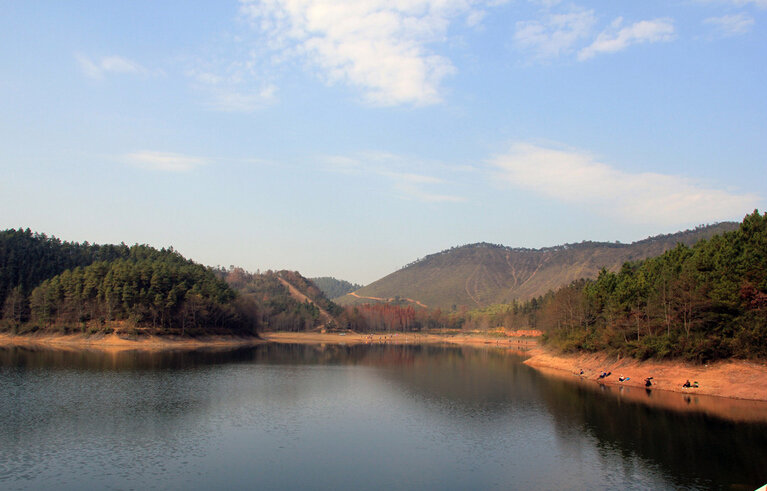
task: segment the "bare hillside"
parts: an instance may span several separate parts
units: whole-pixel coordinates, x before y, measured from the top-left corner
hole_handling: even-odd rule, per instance
[[[580,278],[594,278],[602,267],[615,271],[625,262],[659,255],[681,242],[687,245],[737,227],[737,223],[725,222],[673,234],[657,236],[629,244],[594,242],[585,242],[540,249],[522,249],[482,243],[457,247],[425,257],[355,292],[336,299],[337,303],[349,305],[371,301],[364,298],[407,299],[435,308],[450,309],[464,306],[471,308],[497,303],[531,299]]]

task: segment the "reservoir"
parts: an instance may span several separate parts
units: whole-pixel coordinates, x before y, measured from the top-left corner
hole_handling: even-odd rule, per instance
[[[39,349],[20,347],[0,348],[0,489],[436,489],[754,489],[767,483],[767,405],[756,403],[735,409],[752,417],[731,419],[696,410],[696,401],[679,394],[665,394],[681,404],[652,404],[654,393],[623,397],[618,390],[544,374],[522,364],[525,355],[503,350],[431,345],[295,345],[270,343],[242,349],[157,352],[126,351],[117,353]]]

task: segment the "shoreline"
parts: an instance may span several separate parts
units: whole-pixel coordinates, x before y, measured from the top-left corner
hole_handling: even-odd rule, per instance
[[[610,387],[621,387],[644,390],[645,377],[653,377],[651,390],[678,393],[693,396],[699,395],[739,400],[758,401],[762,402],[767,401],[767,363],[741,360],[719,361],[703,365],[674,361],[637,360],[632,358],[619,358],[601,353],[563,354],[554,353],[544,348],[536,347],[524,363],[536,369],[550,373],[560,372],[564,376],[570,377]],[[699,382],[699,387],[683,388],[683,384],[686,380]],[[601,372],[612,372],[610,376],[598,379]],[[618,381],[620,375],[631,379],[623,382]],[[580,376],[580,369],[585,372]]]
[[[738,360],[721,361],[704,366],[676,361],[640,361],[629,358],[620,359],[603,354],[560,355],[539,346],[535,338],[500,338],[479,333],[441,334],[429,333],[361,334],[268,332],[262,334],[265,341],[280,343],[323,344],[448,344],[522,351],[527,358],[524,363],[540,372],[599,389],[615,390],[628,399],[645,401],[651,399],[658,405],[681,410],[694,409],[732,419],[725,412],[737,407],[736,413],[744,413],[741,419],[767,421],[767,363]],[[653,376],[652,398],[648,398],[643,378]],[[683,388],[682,384],[688,379],[699,383],[699,388]],[[604,371],[613,373],[608,377],[599,380],[599,374]],[[618,376],[630,377],[630,381],[618,382]],[[582,368],[585,375],[579,375]]]
[[[260,333],[264,341],[277,343],[318,344],[341,344],[346,345],[369,344],[413,345],[418,344],[449,344],[504,348],[521,350],[530,349],[538,345],[536,338],[518,337],[497,337],[474,333],[447,334],[441,333],[402,333],[380,334],[382,333],[364,334],[351,332],[347,333],[317,333],[295,332],[265,332]]]
[[[739,360],[721,361],[705,365],[690,364],[679,361],[640,361],[629,358],[617,358],[600,353],[558,354],[539,346],[536,338],[488,336],[482,333],[390,333],[386,334],[279,332],[264,332],[258,337],[216,336],[197,338],[142,336],[136,339],[123,338],[113,333],[108,335],[58,334],[32,335],[13,335],[0,332],[0,347],[13,346],[76,350],[80,349],[113,352],[133,350],[151,351],[246,347],[268,343],[329,344],[355,345],[362,344],[389,344],[396,345],[441,344],[505,349],[523,353],[526,357],[525,364],[544,373],[591,385],[644,394],[644,377],[653,377],[652,393],[662,392],[736,400],[767,402],[767,363]],[[698,381],[699,388],[682,388],[685,380]],[[598,375],[602,372],[613,372],[609,377],[599,380]],[[618,376],[630,377],[629,381],[619,383]]]
[[[188,338],[151,336],[141,336],[134,339],[121,337],[114,333],[105,335],[101,334],[88,335],[80,334],[72,334],[14,335],[0,332],[0,347],[39,347],[52,349],[87,350],[95,350],[107,352],[117,352],[134,350],[147,351],[157,351],[186,349],[190,350],[205,348],[235,348],[266,343],[262,338],[250,337],[224,336],[220,335],[197,338]]]

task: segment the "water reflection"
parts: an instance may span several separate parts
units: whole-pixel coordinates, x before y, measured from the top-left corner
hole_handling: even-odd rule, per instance
[[[615,390],[544,375],[522,364],[522,356],[504,350],[408,345],[297,345],[269,344],[231,350],[108,353],[0,347],[0,487],[95,487],[253,487],[256,481],[264,488],[336,488],[340,487],[461,489],[470,488],[755,488],[767,482],[767,426],[763,423],[734,423],[699,412],[682,412],[645,404]]]
[[[649,405],[615,397],[606,390],[600,394],[589,388],[554,378],[540,376],[537,384],[549,410],[554,415],[557,432],[564,437],[575,427],[595,436],[600,442],[600,448],[616,448],[627,460],[635,454],[657,464],[680,485],[714,486],[718,484],[753,489],[767,480],[767,426],[763,423],[740,424],[709,416],[699,412],[683,412],[659,409]]]
[[[0,347],[0,367],[10,367],[30,369],[57,369],[99,371],[152,370],[185,369],[208,365],[246,362],[253,360],[253,352],[251,348],[208,348],[191,350],[187,349],[154,351],[140,350],[123,350],[112,352],[95,349],[61,349],[33,346],[14,346],[10,347]]]

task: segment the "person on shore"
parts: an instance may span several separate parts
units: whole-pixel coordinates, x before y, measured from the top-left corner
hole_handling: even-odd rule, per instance
[[[684,388],[689,388],[691,387],[691,383],[690,383],[689,379],[681,386]]]
[[[648,377],[646,378],[645,379],[645,387],[651,387],[652,385],[652,381],[653,377]]]

